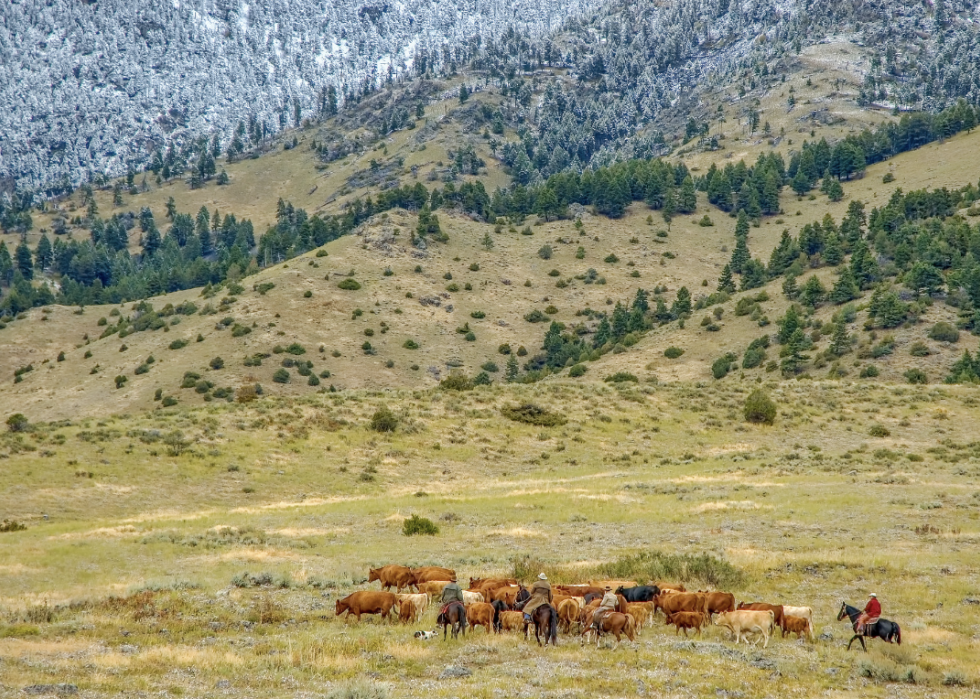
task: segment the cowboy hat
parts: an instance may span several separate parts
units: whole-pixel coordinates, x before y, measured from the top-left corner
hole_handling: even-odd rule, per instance
[[[874,593],[870,593],[869,597],[875,598],[878,596]]]
[[[547,578],[546,574],[542,572],[542,573],[539,574],[538,578],[541,580],[547,580]]]
[[[612,587],[608,585],[604,587],[606,591],[611,591],[612,589]]]

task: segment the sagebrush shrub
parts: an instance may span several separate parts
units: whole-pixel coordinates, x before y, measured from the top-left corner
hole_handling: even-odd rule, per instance
[[[439,533],[439,529],[437,525],[429,519],[414,514],[403,522],[403,534],[406,536],[423,535],[427,535],[431,536]]]
[[[744,407],[744,416],[747,422],[759,424],[773,424],[777,411],[777,407],[774,401],[762,389],[755,389],[746,399]]]

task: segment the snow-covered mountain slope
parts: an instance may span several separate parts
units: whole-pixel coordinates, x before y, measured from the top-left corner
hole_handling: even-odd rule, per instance
[[[295,123],[298,108],[300,119],[318,114],[328,87],[333,85],[340,97],[412,68],[415,57],[427,53],[440,63],[460,60],[475,49],[475,37],[484,40],[512,26],[533,35],[553,29],[569,17],[594,9],[599,0],[168,0],[146,2],[127,0],[6,0],[0,4],[0,177],[14,178],[20,186],[35,187],[65,178],[75,184],[95,172],[125,173],[129,163],[144,163],[148,152],[176,134],[221,131],[227,136],[238,122],[254,116],[273,130]]]

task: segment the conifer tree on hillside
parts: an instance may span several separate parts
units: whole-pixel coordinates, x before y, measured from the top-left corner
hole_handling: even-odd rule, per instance
[[[51,266],[53,259],[53,253],[51,244],[46,234],[43,234],[39,240],[35,250],[35,268],[39,271],[43,271]]]
[[[34,273],[34,266],[31,252],[26,242],[26,239],[22,239],[15,251],[14,261],[16,269],[20,272],[24,279],[29,281],[33,279]]]
[[[730,264],[726,264],[720,276],[717,289],[720,292],[734,293],[736,289]]]

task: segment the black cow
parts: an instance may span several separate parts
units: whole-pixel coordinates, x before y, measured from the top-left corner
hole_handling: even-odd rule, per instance
[[[621,595],[629,602],[646,602],[653,601],[654,597],[660,594],[659,586],[653,585],[647,586],[638,586],[629,588],[619,587],[614,593]]]

